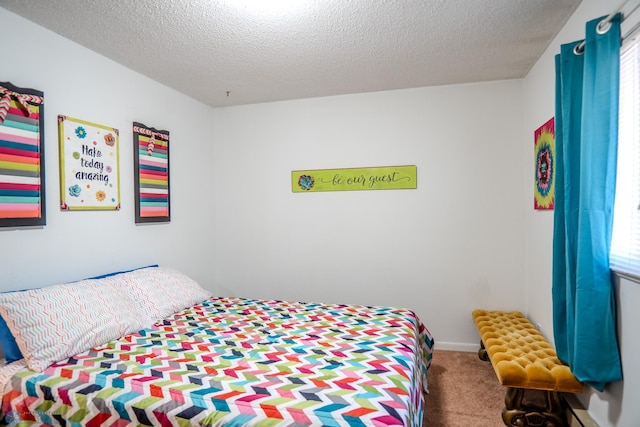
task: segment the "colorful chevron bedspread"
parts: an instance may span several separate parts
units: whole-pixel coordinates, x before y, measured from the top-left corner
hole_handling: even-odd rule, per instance
[[[53,365],[40,374],[21,367],[3,389],[2,410],[9,425],[126,426],[132,425],[179,426],[360,426],[421,425],[427,369],[430,363],[433,340],[427,329],[410,310],[394,308],[296,303],[236,298],[212,298],[138,332]]]

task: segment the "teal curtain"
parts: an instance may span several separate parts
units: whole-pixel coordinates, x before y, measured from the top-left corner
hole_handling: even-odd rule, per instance
[[[559,359],[568,364],[576,378],[600,391],[610,382],[620,380],[622,375],[616,329],[615,295],[609,265],[609,252],[612,229],[617,153],[620,46],[620,15],[612,20],[605,33],[600,34],[597,28],[603,17],[587,23],[585,44],[582,50],[576,49],[580,42],[562,45],[560,54],[556,56],[556,105],[555,118],[556,140],[556,176],[553,247],[553,284],[552,289],[554,338]]]

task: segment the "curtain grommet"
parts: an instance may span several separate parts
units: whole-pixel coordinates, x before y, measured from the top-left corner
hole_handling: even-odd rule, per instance
[[[583,42],[576,44],[573,50],[573,53],[576,55],[580,55],[584,54],[584,51],[585,43],[583,40]]]
[[[604,19],[597,24],[596,28],[596,32],[601,35],[606,34],[609,30],[611,28],[611,24],[610,20]]]

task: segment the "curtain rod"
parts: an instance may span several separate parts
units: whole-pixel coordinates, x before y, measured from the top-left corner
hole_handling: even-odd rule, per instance
[[[605,19],[598,24],[598,26],[602,26],[603,27],[610,23],[613,18],[630,0],[623,0],[616,10],[612,11]]]
[[[625,40],[630,36],[635,33],[638,28],[640,28],[640,21],[639,21],[628,31],[622,36],[622,40],[624,41]],[[627,14],[629,15],[633,14],[640,6],[640,4],[638,4]]]
[[[630,36],[634,34],[640,27],[640,22],[638,22],[625,34],[622,37],[623,42],[625,40]]]
[[[623,0],[617,8],[601,21],[598,23],[597,28],[598,33],[603,34],[609,29],[607,27],[613,18],[630,0]],[[581,54],[583,52],[586,41],[583,41],[575,47],[573,51],[577,54]],[[636,7],[632,12],[635,11]],[[624,17],[621,19],[624,20]]]

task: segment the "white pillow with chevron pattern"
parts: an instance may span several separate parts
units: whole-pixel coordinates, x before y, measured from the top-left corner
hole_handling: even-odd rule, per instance
[[[211,298],[212,294],[204,289],[196,282],[184,274],[176,270],[160,267],[150,267],[132,271],[115,277],[119,282],[119,287],[127,292],[131,300],[136,301],[136,310],[138,317],[145,326],[149,326],[156,322],[177,312]]]
[[[141,329],[145,326],[137,311],[135,302],[131,300],[120,286],[115,276],[94,280],[88,280],[25,291],[0,294],[0,313],[5,320],[15,339],[30,369],[40,372],[51,364]]]
[[[90,279],[67,284],[56,285],[38,289],[0,294],[0,314],[6,322],[30,369],[40,372],[51,364],[150,326],[154,323],[179,311],[206,300],[212,296],[197,283],[182,273],[174,270],[158,267],[149,267],[97,279]]]

